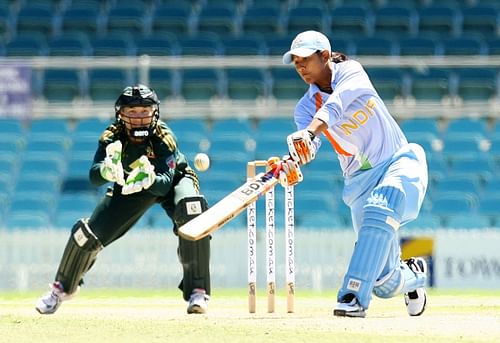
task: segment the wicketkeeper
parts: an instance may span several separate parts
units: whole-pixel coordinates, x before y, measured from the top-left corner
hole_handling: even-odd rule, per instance
[[[174,232],[177,236],[177,228],[207,209],[207,202],[199,192],[199,182],[196,174],[190,167],[184,155],[178,150],[175,136],[165,123],[159,119],[159,100],[153,89],[143,85],[126,87],[115,103],[116,120],[105,130],[100,139],[89,174],[91,183],[99,187],[108,182],[114,183],[96,207],[90,217],[77,220],[72,229],[50,291],[39,299],[35,309],[42,314],[53,314],[59,307],[61,302],[69,299],[76,294],[83,283],[83,276],[92,266],[101,250],[125,234],[153,204],[160,203],[174,223]],[[198,241],[188,241],[179,237],[178,254],[183,270],[183,278],[179,286],[183,293],[184,300],[189,301],[187,313],[206,313],[210,292],[210,273],[209,269],[210,249],[210,236]]]

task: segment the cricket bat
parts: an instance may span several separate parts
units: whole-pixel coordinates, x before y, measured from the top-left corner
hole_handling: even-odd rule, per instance
[[[264,173],[260,173],[248,181],[231,193],[222,199],[206,211],[189,221],[178,229],[178,233],[182,238],[193,241],[201,239],[216,231],[233,219],[252,203],[267,192],[267,191],[278,183],[278,179],[274,175],[274,169]]]

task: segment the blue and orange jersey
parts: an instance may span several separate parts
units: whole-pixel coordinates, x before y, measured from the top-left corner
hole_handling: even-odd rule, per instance
[[[373,86],[367,74],[359,62],[351,60],[339,63],[331,63],[332,73],[331,85],[333,90],[332,94],[324,93],[314,84],[310,85],[309,89],[299,101],[295,109],[294,117],[298,130],[305,129],[315,116],[328,124],[328,129],[323,132],[324,137],[328,140],[337,153],[344,176],[350,176],[358,171],[372,168],[391,158],[400,148],[408,143],[406,138]],[[315,143],[321,146],[321,139],[316,139]]]

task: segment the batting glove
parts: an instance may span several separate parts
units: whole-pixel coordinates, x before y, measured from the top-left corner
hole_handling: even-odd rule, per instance
[[[127,178],[125,184],[122,188],[122,194],[125,195],[131,194],[145,190],[149,189],[154,182],[156,177],[154,170],[154,166],[152,165],[147,157],[143,155],[138,161],[138,165],[133,169]]]
[[[303,165],[310,162],[315,159],[316,153],[316,146],[312,143],[315,136],[313,133],[307,130],[299,130],[287,136],[287,142],[291,158],[296,161]]]
[[[269,167],[274,171],[274,176],[278,178],[280,185],[284,187],[293,186],[297,184],[303,180],[303,176],[298,162],[291,159],[289,155],[285,155],[281,161],[278,157],[273,157],[269,158],[267,162]]]
[[[124,177],[124,173],[122,163],[121,164],[122,145],[121,141],[116,141],[106,146],[106,156],[100,167],[100,173],[103,178],[108,181],[112,182],[116,182],[121,185],[125,184]]]

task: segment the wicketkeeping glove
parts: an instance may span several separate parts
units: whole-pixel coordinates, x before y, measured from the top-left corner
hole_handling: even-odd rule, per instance
[[[156,177],[154,170],[154,166],[152,165],[147,157],[143,155],[137,162],[137,164],[128,176],[124,186],[122,188],[122,194],[125,195],[131,194],[145,190],[149,189],[154,182]]]
[[[303,165],[310,162],[315,159],[316,153],[316,147],[313,143],[314,135],[313,133],[307,130],[299,130],[287,136],[287,142],[289,150],[290,155],[293,160],[298,162]]]
[[[281,160],[277,157],[273,157],[269,158],[267,162],[269,167],[274,170],[274,174],[278,179],[281,186],[285,187],[289,186],[293,186],[297,184],[303,180],[303,176],[298,162],[291,159],[290,156],[286,155]]]
[[[116,182],[121,185],[125,183],[124,179],[124,175],[123,168],[121,161],[122,147],[121,141],[118,140],[106,146],[106,156],[100,167],[100,173],[102,177],[108,181],[112,182]]]

